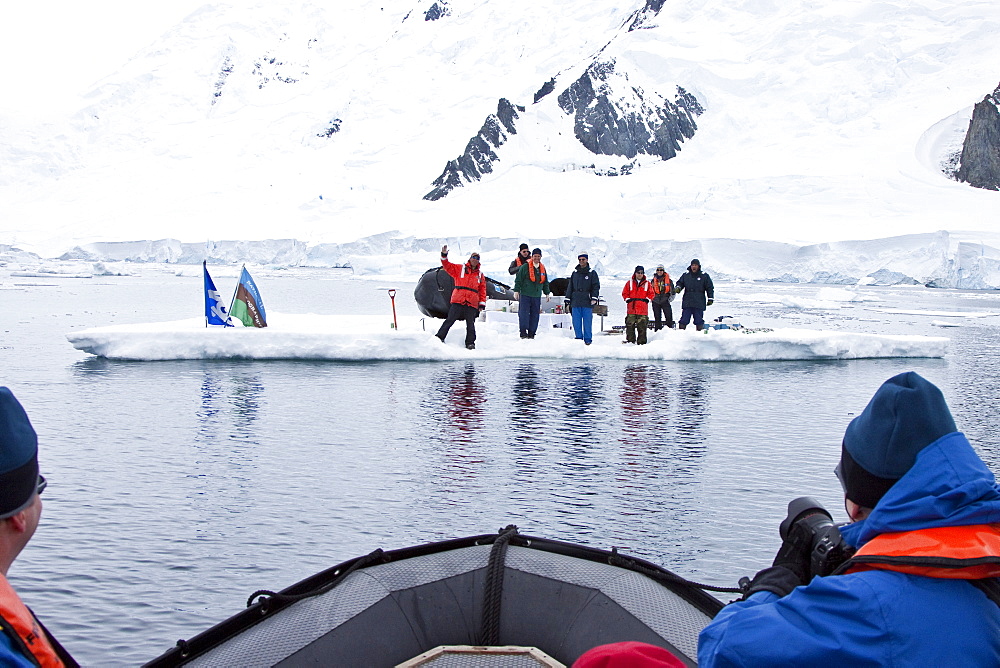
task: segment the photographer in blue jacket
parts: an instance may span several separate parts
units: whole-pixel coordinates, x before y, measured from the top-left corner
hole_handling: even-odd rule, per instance
[[[1000,657],[1000,491],[991,472],[957,428],[940,390],[917,374],[910,371],[887,380],[846,430],[837,475],[843,485],[846,509],[853,523],[837,528],[827,512],[809,498],[794,500],[779,532],[784,540],[772,566],[743,582],[744,598],[725,607],[699,636],[699,666],[998,666]]]

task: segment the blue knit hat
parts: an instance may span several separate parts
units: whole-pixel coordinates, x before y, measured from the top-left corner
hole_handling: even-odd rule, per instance
[[[843,441],[841,463],[836,469],[847,498],[864,507],[873,508],[892,485],[909,471],[922,449],[945,435],[957,431],[955,422],[940,390],[915,372],[907,372],[890,378],[878,389],[862,413],[848,425]]]
[[[25,508],[31,503],[39,482],[39,470],[37,460],[37,436],[22,406],[7,387],[0,387],[0,519],[11,517]]]

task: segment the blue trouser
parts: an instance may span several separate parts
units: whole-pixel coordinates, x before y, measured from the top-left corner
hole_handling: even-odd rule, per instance
[[[519,304],[518,309],[520,334],[522,338],[528,336],[534,337],[538,328],[541,303],[541,297],[535,297],[527,296],[522,293],[519,297]]]
[[[590,307],[572,307],[573,325],[576,339],[582,339],[588,344],[592,342],[592,331],[593,309]]]
[[[696,327],[701,328],[704,324],[703,313],[704,315],[704,309],[690,308],[686,307],[682,309],[682,314],[678,324],[682,328],[687,326],[693,316]]]

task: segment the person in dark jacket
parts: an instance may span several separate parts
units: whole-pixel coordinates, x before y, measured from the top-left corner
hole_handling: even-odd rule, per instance
[[[651,302],[654,318],[654,331],[659,331],[662,327],[661,316],[665,315],[666,328],[671,329],[675,326],[673,317],[671,303],[674,297],[674,284],[666,270],[663,264],[658,265],[650,282],[654,295]]]
[[[78,666],[25,605],[7,579],[8,570],[33,536],[39,524],[43,506],[40,496],[47,483],[39,473],[37,436],[23,407],[8,388],[0,386],[0,666]]]
[[[592,344],[592,331],[593,307],[597,304],[600,291],[600,284],[597,272],[589,267],[589,254],[581,253],[578,257],[578,264],[569,278],[566,293],[566,302],[572,313],[575,338],[584,341],[586,345]]]
[[[853,523],[839,529],[844,541],[858,551],[830,575],[815,574],[812,564],[815,543],[800,521],[791,526],[772,566],[759,572],[746,586],[743,600],[727,605],[699,635],[698,663],[702,668],[771,666],[1000,666],[1000,596],[996,579],[1000,574],[1000,490],[992,473],[957,427],[939,389],[914,372],[906,372],[885,381],[865,408],[847,427],[836,472],[843,485],[846,509]]]
[[[685,292],[682,299],[682,314],[678,323],[678,329],[684,329],[693,317],[697,330],[702,330],[704,326],[704,312],[707,307],[712,305],[714,300],[714,285],[710,276],[702,271],[699,259],[693,259],[688,267],[688,271],[677,280],[674,289],[675,293]]]
[[[518,311],[520,335],[524,339],[533,339],[537,331],[540,315],[542,292],[549,299],[550,289],[545,266],[541,262],[542,253],[540,248],[535,248],[532,252],[530,260],[519,269],[514,283],[514,295],[518,303]]]
[[[519,248],[519,252],[515,258],[511,263],[508,270],[509,274],[516,276],[521,266],[523,266],[529,260],[530,256],[529,247],[527,243],[522,243]]]
[[[471,350],[475,348],[476,333],[475,322],[480,312],[485,309],[487,294],[485,277],[481,270],[479,253],[473,252],[463,266],[448,261],[448,245],[443,245],[441,252],[441,262],[444,269],[455,280],[447,317],[436,335],[443,343],[453,324],[458,320],[465,320],[467,325],[466,348]]]
[[[622,343],[631,343],[639,345],[647,344],[648,316],[648,305],[653,296],[650,283],[645,277],[643,265],[635,266],[633,277],[625,285],[621,294],[627,305],[626,326],[626,340]]]

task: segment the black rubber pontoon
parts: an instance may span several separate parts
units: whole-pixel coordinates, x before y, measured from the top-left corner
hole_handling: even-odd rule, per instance
[[[421,313],[427,316],[443,319],[447,317],[452,293],[454,289],[454,279],[441,267],[437,267],[426,270],[419,279],[414,291],[414,297]],[[513,292],[511,287],[486,276],[487,299],[514,301]]]
[[[278,593],[255,592],[246,610],[164,653],[146,666],[392,666],[443,645],[513,645],[537,648],[567,666],[594,645],[634,639],[664,647],[694,667],[698,634],[723,605],[699,587],[652,563],[607,551],[517,534],[514,526],[500,532],[386,552],[379,550],[317,574]]]

